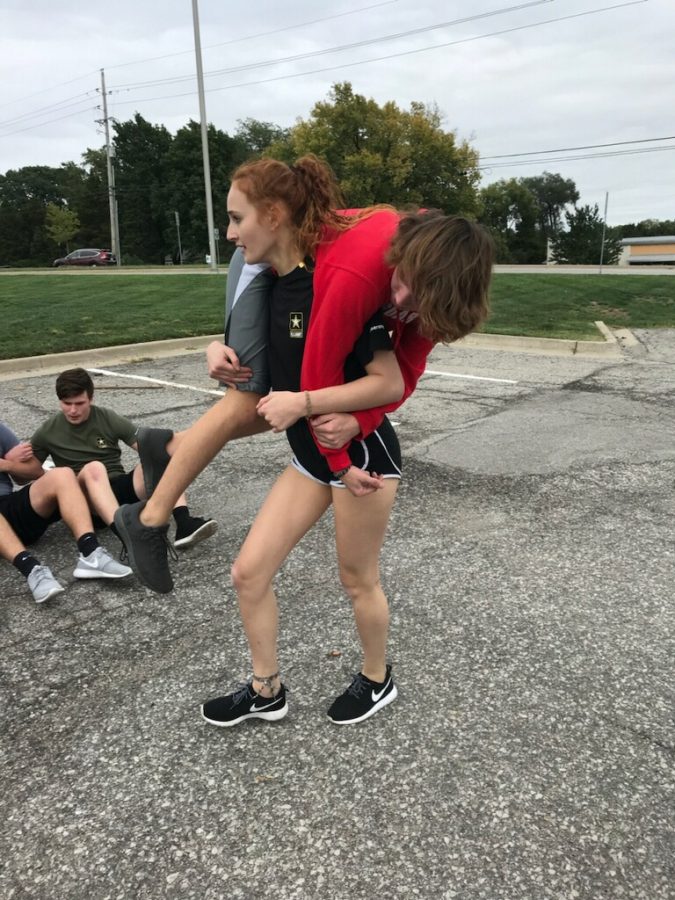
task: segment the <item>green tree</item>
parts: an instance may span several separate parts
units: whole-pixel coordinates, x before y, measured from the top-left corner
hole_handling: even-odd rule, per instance
[[[333,85],[328,100],[316,103],[307,120],[298,122],[284,139],[274,141],[268,153],[290,162],[305,153],[315,153],[329,163],[337,176],[349,205],[360,206],[385,202],[401,207],[409,205],[439,208],[448,213],[474,214],[477,208],[477,153],[465,142],[458,141],[454,133],[443,129],[439,110],[414,102],[408,111],[402,110],[392,101],[380,106],[373,100],[354,93],[350,82]]]
[[[272,123],[249,118],[238,121],[238,126],[234,137],[242,142],[245,158],[262,155],[273,143],[286,141],[290,130],[282,128]]]
[[[647,219],[636,223],[631,223],[619,226],[615,226],[616,233],[621,237],[635,237],[668,236],[675,235],[675,220],[665,220]]]
[[[487,186],[480,191],[481,212],[479,218],[491,231],[495,240],[497,251],[497,261],[503,263],[542,263],[546,256],[546,240],[539,226],[539,209],[537,200],[532,191],[523,184],[521,179],[504,179]]]
[[[552,255],[555,262],[575,264],[592,264],[599,263],[602,249],[603,221],[599,214],[598,204],[581,206],[565,213],[567,230],[561,231],[552,239]],[[620,239],[608,231],[605,236],[604,247],[602,255],[604,264],[613,264],[617,262],[621,252]]]
[[[167,223],[166,175],[167,171],[166,157],[172,142],[172,136],[164,126],[155,126],[136,113],[132,120],[114,124],[116,187],[119,215],[121,258],[130,257],[149,263],[163,263],[166,244],[164,233]]]
[[[80,222],[76,213],[68,207],[57,205],[53,203],[48,203],[45,216],[45,225],[48,236],[59,246],[65,246],[67,254],[69,251],[69,242],[77,233],[80,227]]]
[[[87,150],[82,157],[83,180],[78,192],[72,202],[77,211],[81,223],[78,237],[82,246],[111,248],[111,239],[107,173],[107,159],[105,147]]]
[[[60,206],[68,205],[77,208],[76,195],[85,173],[73,163],[67,163],[59,167],[31,166],[9,171],[0,177],[0,259],[4,264],[19,265],[43,265],[52,262],[54,246],[45,229],[46,210],[50,203]]]
[[[178,259],[177,235],[174,211],[179,212],[183,258],[202,261],[209,250],[200,123],[191,121],[177,132],[166,155],[166,173],[165,246],[177,263]],[[208,129],[208,139],[215,226],[220,230],[219,252],[221,260],[227,260],[234,248],[226,241],[227,220],[227,194],[233,169],[251,155],[242,141],[210,125]]]
[[[567,207],[577,203],[579,199],[579,193],[573,180],[563,178],[560,174],[545,172],[541,175],[519,179],[520,183],[530,190],[537,200],[539,212],[539,222],[541,230],[547,239],[551,239],[562,229],[562,219]]]

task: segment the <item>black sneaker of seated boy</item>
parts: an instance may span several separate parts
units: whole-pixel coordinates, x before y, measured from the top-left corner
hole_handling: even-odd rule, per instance
[[[281,684],[279,691],[272,697],[264,697],[253,689],[252,682],[248,681],[227,695],[209,700],[202,705],[201,712],[203,719],[210,724],[222,727],[230,727],[238,724],[247,719],[261,719],[267,721],[277,721],[285,717],[288,711],[285,686]]]
[[[194,546],[212,535],[217,531],[218,525],[215,520],[194,516],[188,516],[183,519],[179,519],[176,524],[176,530],[174,542],[174,547],[185,549]]]
[[[387,665],[385,678],[383,682],[375,682],[360,673],[355,675],[351,684],[343,694],[336,698],[327,713],[330,719],[336,724],[342,725],[357,724],[367,719],[396,699],[398,693],[391,674],[391,665]]]

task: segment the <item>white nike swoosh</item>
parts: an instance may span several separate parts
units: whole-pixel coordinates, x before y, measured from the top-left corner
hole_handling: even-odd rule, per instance
[[[371,695],[372,701],[375,703],[380,700],[387,689],[390,683],[391,679],[388,679],[386,683],[379,693],[377,693],[372,689]]]
[[[251,705],[251,711],[261,711],[267,708],[272,705],[276,702],[278,698],[274,697],[269,699],[269,702],[262,706],[258,706],[255,702]]]

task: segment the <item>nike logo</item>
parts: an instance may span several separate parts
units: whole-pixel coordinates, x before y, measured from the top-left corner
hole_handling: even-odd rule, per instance
[[[391,682],[391,678],[387,680],[387,681],[382,689],[377,694],[373,689],[371,693],[371,698],[373,703],[377,703],[382,697],[387,690]]]
[[[278,699],[278,697],[268,698],[268,702],[261,706],[257,705],[255,701],[251,706],[251,711],[261,711],[267,708],[275,703]]]

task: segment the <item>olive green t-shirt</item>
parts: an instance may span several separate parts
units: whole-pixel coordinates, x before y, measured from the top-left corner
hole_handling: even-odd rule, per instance
[[[89,418],[80,425],[72,425],[61,412],[57,413],[39,427],[32,437],[31,442],[35,456],[42,462],[50,455],[57,467],[68,467],[77,472],[87,463],[98,460],[104,464],[109,476],[125,474],[121,461],[121,452],[119,440],[131,447],[136,441],[136,427],[131,421],[107,408],[92,405]]]

